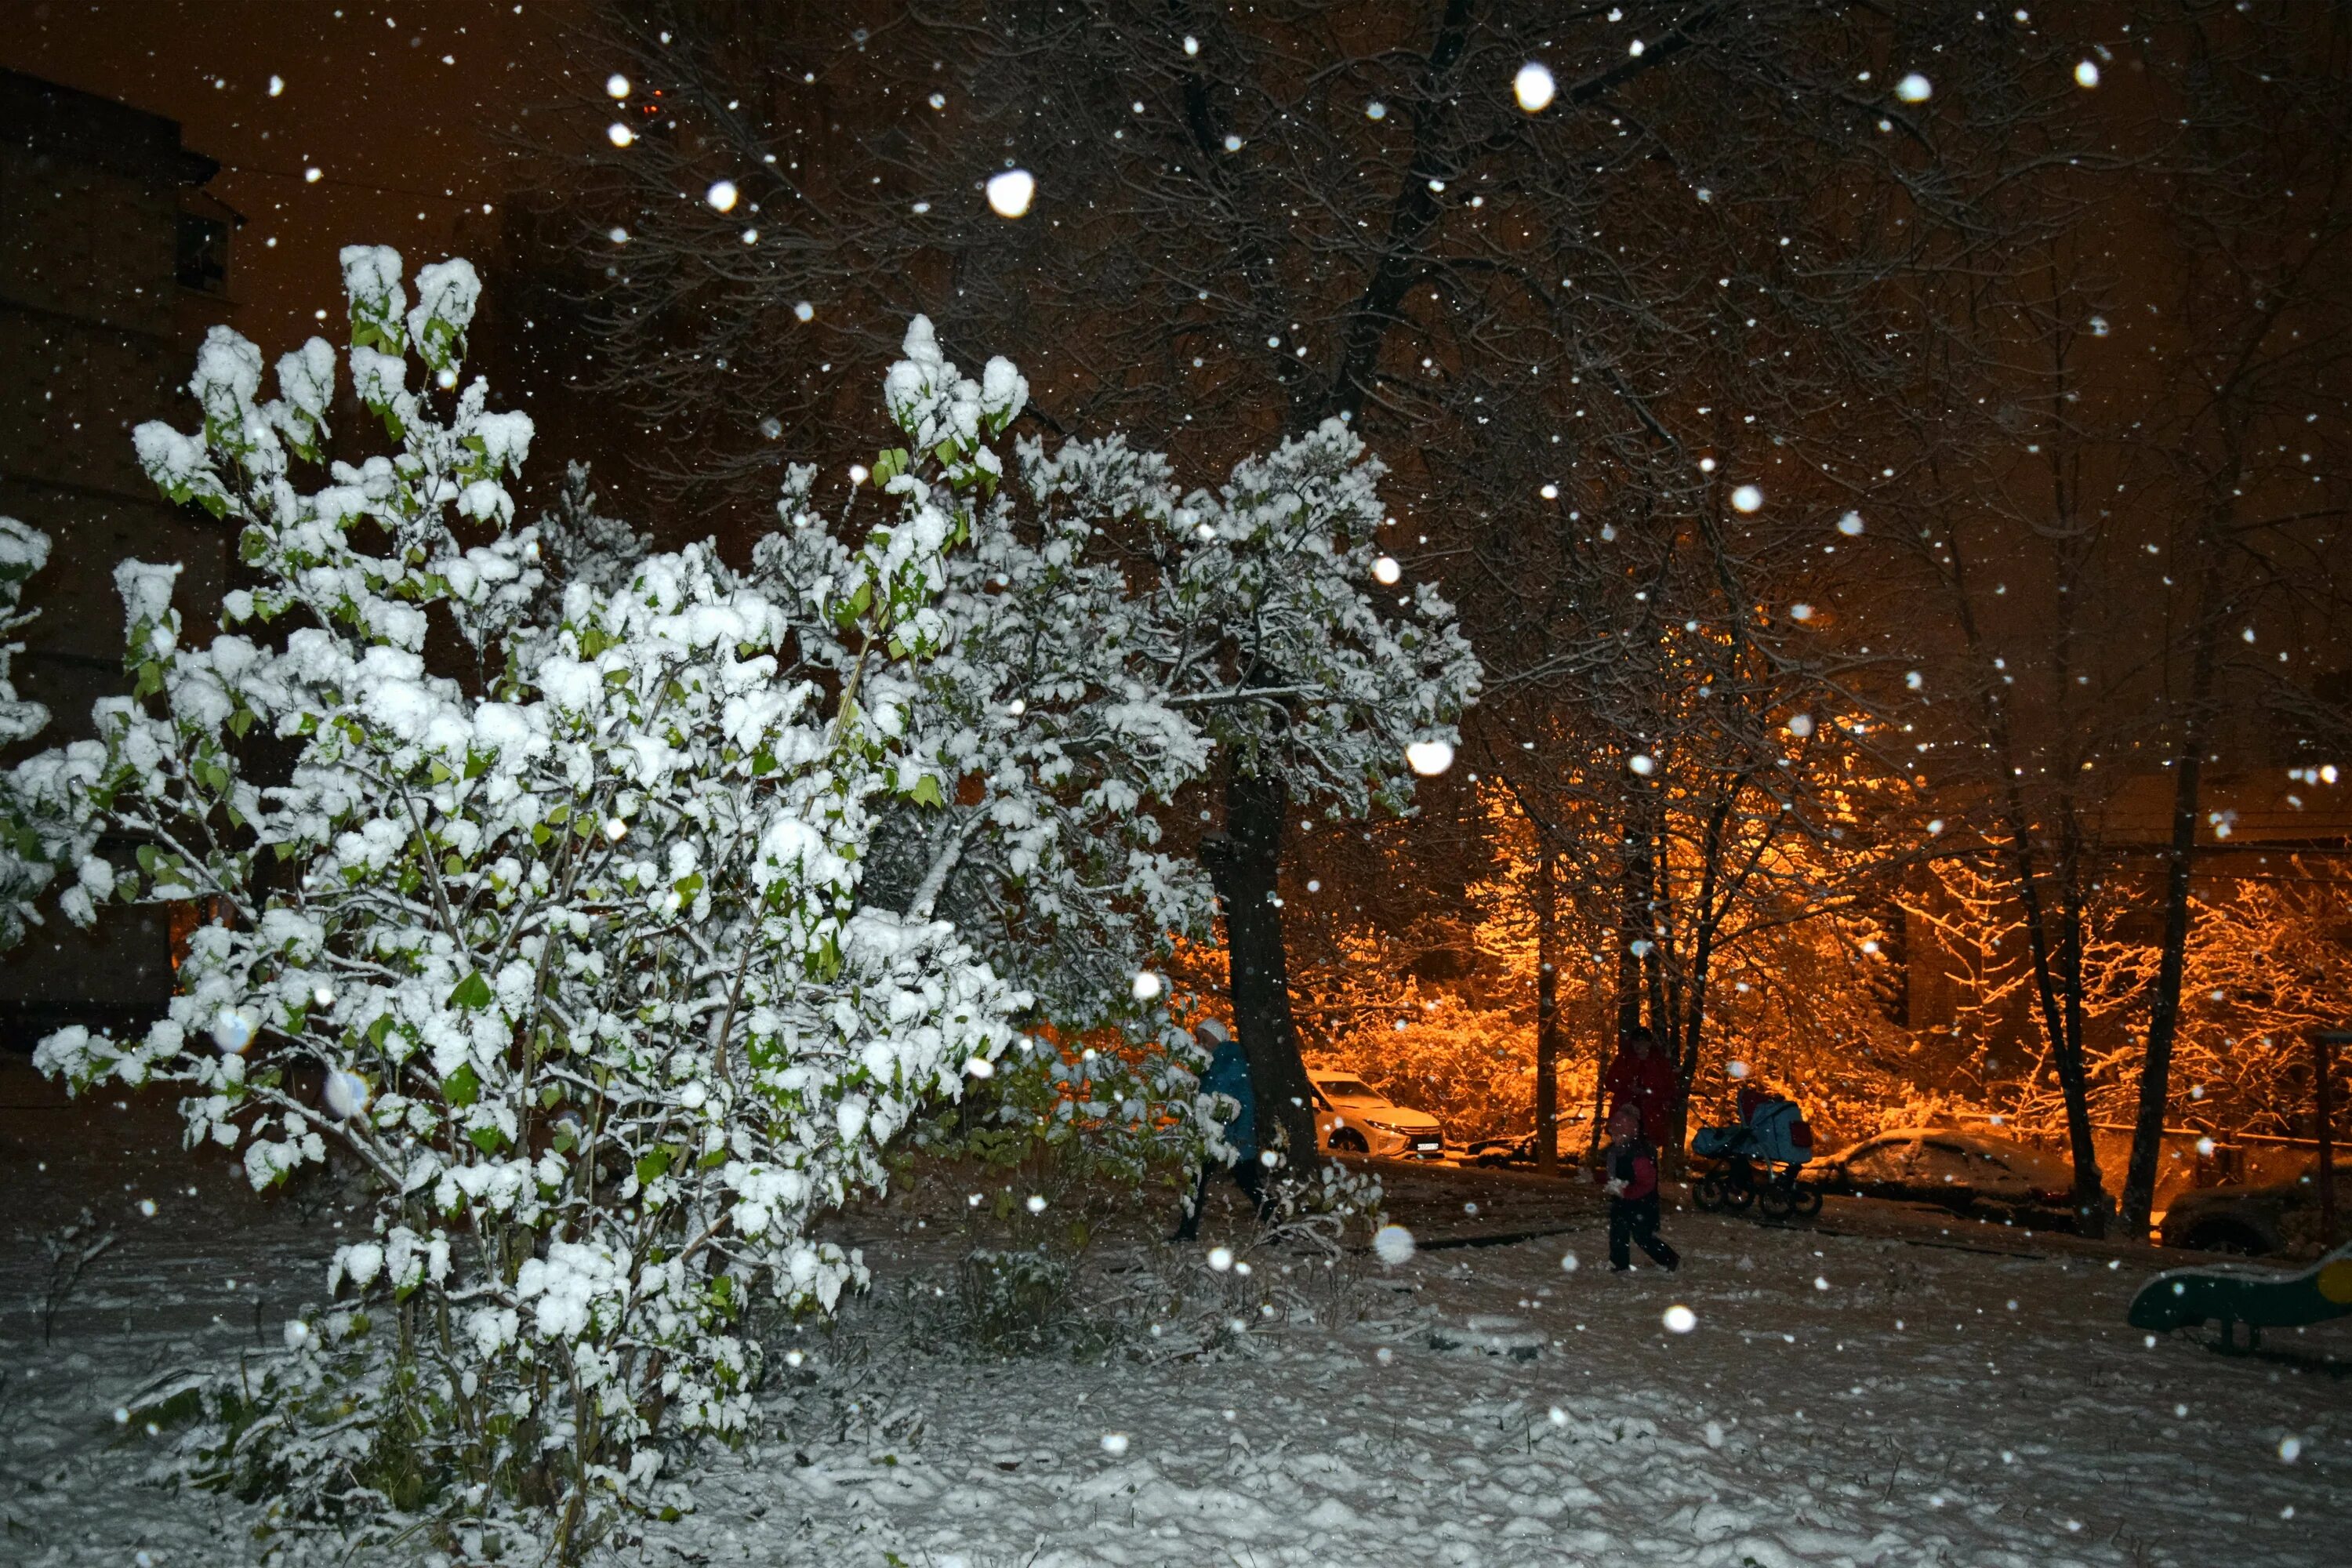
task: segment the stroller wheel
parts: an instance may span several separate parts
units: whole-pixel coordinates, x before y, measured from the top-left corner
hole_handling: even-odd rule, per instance
[[[1723,1207],[1733,1212],[1743,1212],[1752,1205],[1756,1198],[1756,1192],[1752,1185],[1735,1182],[1725,1184],[1723,1189]]]
[[[1795,1207],[1794,1195],[1776,1183],[1766,1186],[1757,1196],[1758,1210],[1762,1216],[1777,1220],[1790,1217]]]
[[[1702,1211],[1714,1212],[1724,1206],[1727,1195],[1725,1185],[1719,1178],[1710,1175],[1700,1178],[1690,1189],[1693,1204]]]
[[[1810,1218],[1818,1215],[1822,1211],[1823,1205],[1822,1193],[1815,1186],[1800,1186],[1795,1193],[1795,1213],[1801,1217]]]

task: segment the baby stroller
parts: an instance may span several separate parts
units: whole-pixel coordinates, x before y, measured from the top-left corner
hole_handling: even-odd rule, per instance
[[[1810,1217],[1819,1213],[1822,1201],[1819,1189],[1798,1183],[1799,1173],[1812,1155],[1811,1133],[1795,1102],[1756,1085],[1743,1086],[1738,1098],[1739,1121],[1733,1124],[1703,1128],[1693,1137],[1692,1153],[1710,1163],[1709,1168],[1692,1187],[1692,1200],[1702,1210],[1744,1212],[1752,1206],[1766,1218]]]

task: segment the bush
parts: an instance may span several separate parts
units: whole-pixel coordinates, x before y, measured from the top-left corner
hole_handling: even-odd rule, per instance
[[[85,863],[80,881],[129,900],[215,900],[226,918],[194,932],[167,1017],[137,1041],[67,1030],[42,1043],[38,1065],[78,1084],[179,1085],[193,1142],[238,1149],[256,1187],[271,1187],[341,1142],[371,1173],[365,1236],[336,1250],[328,1286],[361,1305],[289,1326],[293,1356],[235,1394],[218,1394],[198,1447],[215,1478],[276,1499],[281,1513],[330,1521],[482,1519],[513,1505],[550,1510],[558,1556],[573,1558],[626,1510],[683,1506],[664,1470],[678,1444],[744,1428],[756,1353],[737,1325],[753,1290],[817,1311],[866,1277],[861,1258],[807,1238],[813,1215],[886,1177],[880,1152],[930,1099],[959,1094],[968,1066],[1003,1054],[1022,999],[971,956],[950,928],[860,903],[859,865],[877,812],[940,787],[905,745],[898,669],[935,651],[929,604],[984,474],[978,437],[1011,416],[1009,387],[923,447],[924,500],[873,530],[826,600],[785,605],[741,584],[704,548],[645,557],[607,586],[574,579],[546,622],[525,615],[543,586],[536,531],[515,528],[504,484],[529,447],[529,420],[489,410],[483,382],[455,390],[478,284],[463,261],[425,268],[413,310],[391,251],[347,249],[354,388],[395,445],[305,492],[295,475],[324,448],[336,358],[316,339],[278,364],[279,398],[258,404],[259,353],[215,328],[192,384],[205,416],[197,434],[142,426],[139,454],[163,490],[235,521],[257,587],[230,594],[209,647],[184,642],[169,567],[121,566],[135,695],[100,705],[99,736],[56,759],[91,820],[138,842],[131,864]],[[861,645],[863,676],[828,689],[794,665],[795,617],[814,610]],[[441,637],[474,667],[478,688],[434,673]],[[937,412],[917,398],[899,409],[908,428]]]

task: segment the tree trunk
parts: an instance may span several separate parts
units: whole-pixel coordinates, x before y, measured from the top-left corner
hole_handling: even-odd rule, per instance
[[[1618,942],[1617,1045],[1643,1024],[1645,979],[1642,958],[1652,939],[1649,911],[1651,872],[1650,842],[1643,803],[1636,797],[1626,802],[1622,853]]]
[[[1646,910],[1650,878],[1646,832],[1637,798],[1624,801],[1616,931],[1615,1026],[1612,1035],[1601,1042],[1596,1059],[1595,1108],[1591,1130],[1589,1157],[1596,1159],[1602,1135],[1601,1115],[1605,1077],[1624,1040],[1642,1022],[1643,972],[1634,943],[1647,939]]]
[[[1555,897],[1555,856],[1547,839],[1537,857],[1534,905],[1538,942],[1537,1012],[1534,1121],[1538,1173],[1548,1177],[1558,1174],[1557,1142],[1558,1120],[1557,918]]]
[[[2077,1176],[2074,1203],[2081,1229],[2088,1236],[2104,1236],[2109,1215],[2109,1204],[2093,1143],[2088,1093],[2088,1067],[2084,1047],[2085,1018],[2084,960],[2085,923],[2084,847],[2080,816],[2071,789],[2060,794],[2061,847],[2058,864],[2060,915],[2055,981],[2062,1006],[2056,1020],[2063,1047],[2055,1053]]]
[[[1229,759],[1224,773],[1225,835],[1204,841],[1202,853],[1224,917],[1231,998],[1236,1036],[1248,1060],[1262,1145],[1271,1150],[1279,1146],[1291,1171],[1318,1165],[1311,1088],[1303,1066],[1289,1004],[1282,911],[1276,900],[1287,790],[1280,776],[1247,773]]]
[[[1716,938],[1721,916],[1717,904],[1727,844],[1726,826],[1748,775],[1734,775],[1711,811],[1700,847],[1700,880],[1691,917],[1691,954],[1684,996],[1677,1077],[1680,1093],[1669,1119],[1669,1138],[1678,1163],[1688,1145],[1690,1101],[1702,1052],[1706,1004]],[[1745,878],[1734,879],[1734,893]]]
[[[2094,1237],[2104,1236],[2111,1207],[2099,1168],[2087,1100],[2087,1078],[2080,1033],[2068,1034],[2068,1020],[2080,1018],[2079,1004],[2071,1006],[2061,997],[2059,980],[2024,807],[2011,774],[2007,827],[2011,840],[2011,868],[2025,919],[2037,998],[2043,1022],[2045,1038],[2060,1073],[2074,1178],[2074,1203],[2081,1233]]]
[[[2121,1202],[2121,1219],[2127,1234],[2137,1239],[2147,1234],[2168,1099],[2168,1066],[2177,1034],[2191,914],[2189,899],[2209,709],[2216,666],[2221,589],[2219,548],[2206,540],[2189,696],[2179,733],[2171,837],[2167,858],[2164,925],[2132,1143]]]

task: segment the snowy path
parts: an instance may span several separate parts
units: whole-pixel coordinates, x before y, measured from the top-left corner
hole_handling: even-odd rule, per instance
[[[1507,1182],[1475,1193],[1436,1176],[1394,1187],[1408,1219],[1433,1239],[1520,1226],[1583,1228],[1524,1244],[1425,1251],[1395,1270],[1366,1262],[1357,1320],[1336,1328],[1252,1317],[1231,1346],[1185,1359],[1175,1348],[1198,1323],[1127,1324],[1132,1356],[989,1359],[902,1303],[944,1278],[950,1236],[904,1232],[912,1205],[855,1217],[873,1256],[895,1235],[883,1287],[833,1334],[808,1333],[809,1364],[770,1401],[761,1443],[712,1459],[697,1513],[646,1542],[646,1563],[1076,1568],[1082,1565],[1715,1564],[2336,1564],[2352,1532],[2352,1322],[2273,1338],[2270,1358],[2231,1361],[2179,1340],[2147,1347],[2121,1320],[2143,1267],[2055,1248],[2019,1257],[1676,1215],[1667,1229],[1691,1261],[1679,1277],[1607,1275],[1589,1196]],[[244,1508],[139,1484],[150,1439],[110,1415],[146,1382],[183,1366],[233,1364],[316,1289],[328,1237],[284,1204],[262,1205],[180,1160],[132,1111],[70,1136],[0,1126],[0,1150],[19,1177],[0,1238],[0,1560],[54,1568],[180,1568],[256,1560]],[[121,1235],[42,1335],[40,1235],[88,1201]],[[1486,1313],[1517,1319],[1541,1344],[1532,1362],[1432,1349],[1429,1331]],[[1201,1252],[1139,1247],[1139,1281],[1201,1268]],[[88,1192],[87,1148],[110,1141],[104,1192]],[[1679,1302],[1696,1315],[1691,1333],[1667,1332],[1661,1314]],[[1234,1311],[1255,1312],[1244,1282],[1221,1276]],[[1255,1280],[1277,1281],[1281,1258],[1259,1252]]]
[[[1415,1289],[1392,1322],[1336,1334],[1286,1328],[1247,1353],[1191,1364],[1073,1367],[919,1359],[830,1400],[813,1393],[785,1419],[795,1435],[722,1465],[677,1544],[707,1562],[793,1560],[788,1542],[822,1544],[824,1561],[952,1564],[1354,1563],[2029,1564],[2340,1563],[2349,1521],[2341,1494],[2352,1462],[2352,1335],[2281,1336],[2277,1361],[2230,1361],[2174,1342],[2150,1348],[2120,1323],[2135,1275],[2081,1261],[2014,1260],[1685,1217],[1674,1228],[1694,1260],[1681,1277],[1609,1277],[1582,1244],[1584,1268],[1562,1273],[1559,1243],[1422,1255],[1391,1276]],[[1533,1363],[1428,1349],[1427,1326],[1475,1313],[1508,1315],[1544,1333]],[[1698,1317],[1688,1335],[1667,1332],[1661,1313],[1681,1301]]]

